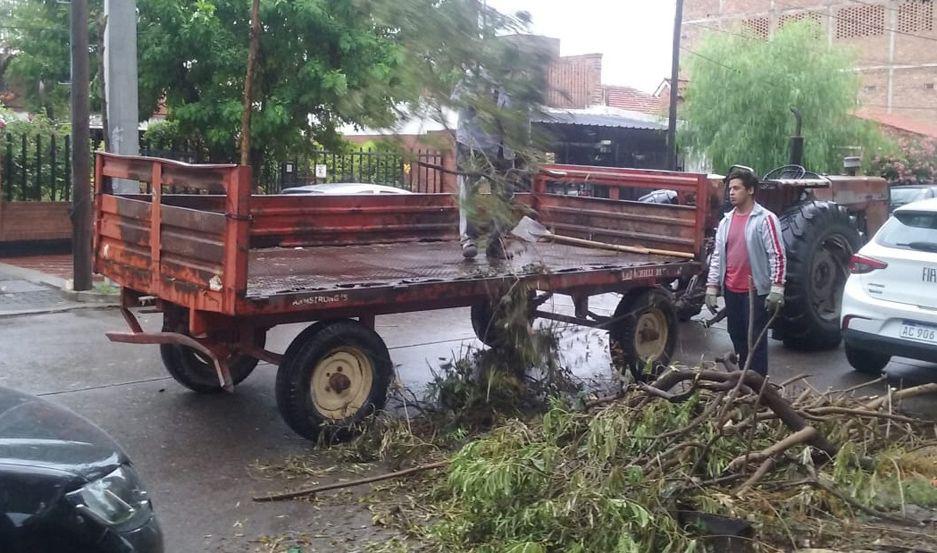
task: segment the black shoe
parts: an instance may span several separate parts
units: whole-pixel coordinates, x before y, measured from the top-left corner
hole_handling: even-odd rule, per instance
[[[477,255],[478,252],[476,244],[471,240],[467,240],[462,243],[462,254],[464,258],[469,259],[474,259]]]
[[[512,254],[506,250],[501,239],[497,240],[491,241],[486,249],[486,257],[495,260],[507,260],[512,258]]]

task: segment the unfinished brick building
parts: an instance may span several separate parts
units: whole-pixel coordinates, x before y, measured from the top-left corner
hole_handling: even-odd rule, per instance
[[[703,33],[732,31],[741,28],[748,28],[757,36],[766,39],[790,21],[809,19],[822,25],[824,38],[831,44],[843,44],[854,48],[858,55],[856,70],[860,73],[862,82],[859,99],[868,111],[937,123],[937,11],[932,0],[877,0],[847,1],[825,0],[685,0],[683,27],[683,39],[686,47],[692,49]]]

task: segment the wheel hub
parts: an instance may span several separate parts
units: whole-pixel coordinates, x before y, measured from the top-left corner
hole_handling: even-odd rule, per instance
[[[369,357],[360,349],[350,346],[345,346],[335,350],[320,360],[314,369],[310,384],[311,399],[317,411],[327,418],[337,421],[353,416],[366,403],[370,395],[373,382],[373,365]]]
[[[640,315],[637,322],[635,337],[635,350],[641,360],[647,361],[659,359],[664,355],[669,337],[666,316],[656,308]]]
[[[823,243],[816,253],[812,263],[810,279],[811,286],[810,295],[812,303],[818,317],[823,320],[830,321],[835,321],[839,319],[840,311],[840,293],[847,277],[846,261],[851,254],[851,249],[845,241],[840,236],[832,236]]]

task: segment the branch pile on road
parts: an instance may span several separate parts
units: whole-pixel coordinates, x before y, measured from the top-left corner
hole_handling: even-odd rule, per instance
[[[633,383],[614,396],[589,400],[553,400],[545,413],[528,419],[512,418],[452,452],[435,445],[440,434],[430,431],[418,440],[402,422],[384,430],[384,451],[409,451],[415,457],[395,460],[406,472],[373,490],[369,500],[377,522],[401,531],[401,538],[375,546],[379,550],[513,551],[771,551],[823,546],[843,551],[930,551],[937,540],[937,424],[901,413],[902,399],[937,392],[937,383],[894,391],[882,397],[861,396],[862,387],[821,393],[799,379],[778,385],[723,360],[720,367],[671,368],[651,383]],[[423,446],[408,449],[388,447],[395,440]],[[289,497],[310,496],[320,490],[306,490]]]

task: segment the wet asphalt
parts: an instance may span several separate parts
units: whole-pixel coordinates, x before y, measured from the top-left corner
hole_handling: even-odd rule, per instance
[[[101,426],[122,444],[149,485],[166,535],[167,552],[225,551],[267,551],[262,536],[302,536],[311,546],[303,550],[361,550],[363,541],[382,538],[370,525],[371,513],[351,495],[323,504],[296,502],[257,504],[250,497],[299,484],[271,478],[257,467],[281,462],[292,455],[309,455],[324,468],[337,462],[290,432],[277,413],[273,391],[276,367],[264,363],[232,394],[201,397],[181,387],[164,373],[156,346],[133,346],[108,343],[103,333],[125,328],[117,310],[86,309],[67,312],[0,317],[0,385],[43,396],[66,406]],[[467,308],[377,317],[377,330],[387,343],[402,383],[419,394],[440,364],[479,344],[474,338]],[[818,390],[846,388],[873,379],[850,370],[841,349],[815,353],[794,352],[771,340],[769,350],[772,379],[777,382],[802,374],[811,375],[808,382]],[[572,326],[563,332],[563,356],[579,376],[599,382],[611,379],[607,346],[603,332]],[[723,323],[706,330],[696,321],[681,325],[676,359],[689,365],[725,353],[731,348]],[[937,365],[896,358],[885,370],[893,387],[937,381]],[[281,353],[304,326],[292,325],[271,330],[267,348]],[[918,398],[906,404],[916,414],[937,418],[937,398]],[[612,311],[616,299],[607,295],[594,304],[595,311]],[[161,315],[143,315],[144,327],[158,328]],[[875,385],[868,392],[881,393],[885,385]],[[566,312],[570,306],[560,303],[552,308]]]

